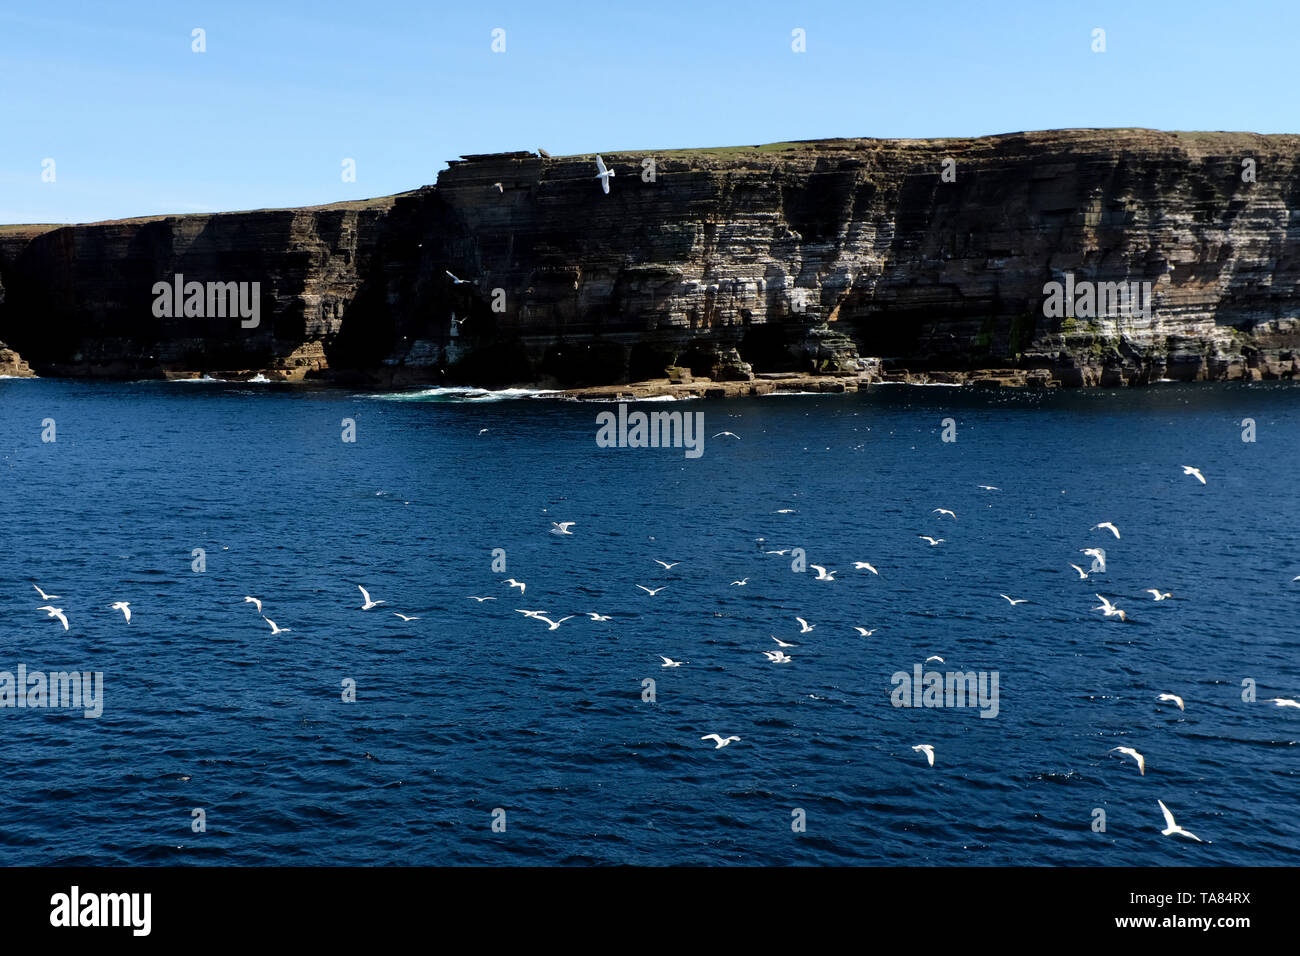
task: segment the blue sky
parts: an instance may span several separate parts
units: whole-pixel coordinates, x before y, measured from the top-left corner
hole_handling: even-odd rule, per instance
[[[304,205],[390,194],[432,182],[446,161],[461,154],[544,147],[555,154],[741,144],[828,137],[964,136],[1060,127],[1141,127],[1297,132],[1294,66],[1300,7],[1294,0],[1213,4],[1198,0],[1061,3],[990,0],[986,2],[646,2],[640,3],[346,2],[135,2],[7,5],[0,16],[0,223],[89,221],[138,215]],[[205,29],[207,53],[191,52],[191,30]],[[1106,53],[1093,53],[1091,31],[1106,29]],[[806,53],[790,50],[794,28],[806,30]],[[493,54],[491,31],[506,30],[506,52]],[[356,183],[340,179],[345,157],[356,160]],[[55,159],[55,182],[40,179],[45,158]]]

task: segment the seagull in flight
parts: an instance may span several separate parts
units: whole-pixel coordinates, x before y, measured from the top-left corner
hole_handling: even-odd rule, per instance
[[[1014,599],[1004,594],[1000,594],[1000,596],[1009,602],[1013,606],[1017,605],[1021,603],[1027,603],[1029,599]]]
[[[912,746],[912,750],[924,753],[927,759],[929,766],[933,767],[935,758],[933,745],[926,744]]]
[[[263,616],[263,620],[272,628],[272,637],[283,633],[291,632],[292,628],[281,628],[273,621]]]
[[[765,555],[784,555],[789,553],[790,549],[783,549],[781,550],[769,550],[764,552]],[[1298,577],[1294,580],[1300,580],[1300,577]]]
[[[1112,532],[1116,539],[1120,539],[1121,536],[1119,531],[1113,523],[1106,521],[1093,526],[1092,530],[1106,529]]]
[[[977,487],[983,490],[990,491],[1000,491],[1001,489],[997,487],[993,486],[985,485],[978,485]]]
[[[444,270],[447,276],[457,285],[463,284],[467,284],[471,281],[462,279],[455,276],[448,270]]]
[[[742,739],[738,736],[732,735],[725,738],[716,733],[712,733],[699,738],[702,740],[712,740],[716,741],[715,749],[720,749],[732,742],[738,742]]]
[[[772,639],[777,643],[780,648],[784,648],[797,647],[798,645],[791,643],[785,642],[777,638],[773,635],[770,635]]]
[[[664,567],[665,570],[669,570],[681,562],[674,562],[670,563],[657,559],[652,559],[657,563]]]
[[[262,614],[262,603],[260,599],[249,596],[245,596],[242,603],[250,603],[254,604],[259,614]]]
[[[951,516],[955,521],[957,517],[953,511],[947,509],[939,508],[935,508],[931,513],[945,514]]]
[[[130,623],[131,613],[129,603],[130,602],[120,601],[109,605],[109,608],[115,610],[120,610],[124,615],[126,623]]]
[[[597,155],[596,162],[598,173],[594,178],[600,179],[603,190],[606,195],[610,192],[610,178],[616,175],[613,169],[607,168],[601,156]]]
[[[62,624],[65,630],[69,630],[69,625],[66,617],[63,612],[63,608],[56,608],[49,605],[45,605],[37,609],[47,611],[47,618],[57,618]]]
[[[746,586],[748,582],[748,577],[742,579],[731,582],[730,586]]]
[[[859,626],[854,626],[855,630],[857,630],[860,636],[867,637],[872,636],[877,629],[879,628],[869,629]]]
[[[527,617],[534,618],[540,615],[550,613],[545,611],[518,609],[514,609],[519,613],[523,614]]]
[[[834,581],[834,575],[839,571],[832,571],[828,572],[824,567],[814,564],[809,565],[818,572],[816,580]]]
[[[373,601],[368,592],[364,587],[357,585],[362,594],[365,602],[362,607],[362,610],[368,610],[378,605],[386,603],[386,601]]]
[[[1186,830],[1177,824],[1172,813],[1159,799],[1157,802],[1161,810],[1167,825],[1165,829],[1161,831],[1162,835],[1180,835],[1199,842],[1205,842],[1194,834]]]
[[[1079,574],[1081,580],[1086,578],[1090,575],[1085,570],[1076,564],[1070,563],[1070,567],[1074,568]]]
[[[936,654],[931,656],[927,657],[923,663],[928,663],[932,661],[936,661],[940,663],[946,663],[944,659]]]
[[[728,436],[735,438],[739,441],[740,436],[732,432],[728,431],[724,431],[711,436],[714,438]]]
[[[1094,558],[1098,565],[1098,571],[1105,572],[1106,567],[1104,549],[1096,548],[1089,548],[1087,549],[1080,549],[1081,552]]]
[[[810,624],[804,619],[801,617],[796,617],[795,620],[799,622],[801,626],[801,630],[800,633],[807,633],[813,630],[816,626]]]
[[[1118,616],[1121,621],[1126,621],[1126,613],[1122,610],[1116,607],[1107,599],[1097,594],[1098,599],[1102,601],[1102,605],[1092,609],[1095,610],[1103,610],[1106,617]]]
[[[497,599],[493,597],[467,596],[467,599],[471,599],[481,603],[488,601],[494,601]]]
[[[1289,707],[1300,708],[1300,702],[1293,699],[1281,698],[1274,698],[1272,699],[1268,699],[1268,702],[1273,702],[1276,706],[1283,707]]]
[[[657,595],[660,591],[664,590],[667,586],[662,586],[658,588],[652,589],[638,584],[637,587],[645,591],[648,595],[653,596]]]
[[[571,535],[574,533],[568,529],[577,523],[569,520],[565,522],[553,522],[551,533],[559,535]]]
[[[1111,752],[1119,752],[1124,755],[1130,756],[1135,759],[1139,768],[1140,774],[1144,776],[1145,772],[1145,763],[1143,755],[1133,748],[1120,746],[1120,747],[1111,748]]]
[[[417,616],[407,616],[398,612],[391,612],[396,616],[400,618],[405,622],[417,621],[421,619]]]
[[[583,612],[594,622],[606,622],[612,619],[609,615],[604,615],[594,612]]]
[[[854,569],[861,570],[867,570],[878,576],[879,574],[878,570],[871,564],[865,561],[854,561]]]
[[[1180,696],[1170,693],[1161,693],[1156,699],[1159,701],[1166,701],[1174,703],[1180,711],[1184,711],[1184,701]]]
[[[690,661],[677,661],[665,656],[659,655],[664,662],[662,666],[663,668],[679,667]]]
[[[766,651],[762,652],[768,659],[771,663],[789,663],[794,660],[782,651],[778,650],[776,651]]]
[[[42,600],[50,601],[54,600],[61,599],[61,596],[55,595],[50,595],[45,592],[38,586],[33,584],[34,589],[37,591]]]
[[[526,587],[526,583],[518,581],[513,578],[508,578],[503,584],[507,586],[516,587],[521,591],[521,595],[524,594]]]
[[[1182,465],[1183,474],[1192,476],[1199,480],[1203,485],[1206,484],[1206,479],[1200,471],[1198,467]]]
[[[544,615],[538,614],[536,615],[530,615],[533,619],[543,621],[549,625],[548,630],[553,631],[559,628],[562,623],[574,617],[574,615],[569,615],[565,617],[561,618],[557,621],[553,621]]]
[[[942,543],[947,539],[938,538],[938,539],[925,535],[918,535],[918,537],[928,542],[931,547],[935,546],[940,543]]]
[[[1154,601],[1160,601],[1172,597],[1172,594],[1168,592],[1161,592],[1155,588],[1144,589],[1144,593],[1151,593]]]

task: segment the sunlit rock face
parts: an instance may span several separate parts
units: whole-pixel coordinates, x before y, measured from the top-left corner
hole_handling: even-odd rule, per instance
[[[1300,370],[1300,255],[1293,211],[1300,207],[1300,136],[1086,129],[955,140],[841,140],[726,149],[602,154],[616,175],[604,194],[591,156],[544,158],[530,152],[473,156],[452,163],[435,185],[386,199],[306,209],[152,218],[0,235],[0,336],[37,370],[81,374],[174,374],[215,369],[268,370],[274,374],[383,382],[465,381],[598,385],[666,376],[669,368],[728,383],[776,372],[948,376],[1016,384],[1112,385],[1152,381],[1292,377]],[[198,282],[259,282],[262,309],[256,329],[216,315],[154,316],[152,286],[178,273]],[[1124,283],[1148,292],[1128,308],[1050,307],[1049,286],[1068,282],[1076,290]]]

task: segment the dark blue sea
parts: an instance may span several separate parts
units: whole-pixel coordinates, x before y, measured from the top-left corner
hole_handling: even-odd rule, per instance
[[[597,448],[596,416],[617,406],[452,390],[389,394],[238,383],[0,382],[0,670],[102,672],[102,715],[69,708],[0,707],[0,864],[536,864],[1285,865],[1300,854],[1300,710],[1267,701],[1300,697],[1300,389],[1286,384],[1155,386],[1139,390],[1003,391],[881,385],[859,393],[636,404],[633,410],[703,412],[707,439],[698,460],[677,449]],[[997,715],[973,706],[894,707],[892,676],[923,668],[999,676]],[[1203,842],[1164,835],[1159,799]],[[57,596],[70,628],[46,616],[34,585]],[[792,569],[796,547],[835,580]],[[577,616],[552,629],[515,609]],[[1095,610],[1098,593],[1126,611],[1127,622]],[[789,644],[790,663],[769,662],[774,636]],[[1091,547],[1105,548],[1106,571],[1088,572]],[[1142,752],[1146,774],[1111,747]],[[364,612],[358,584],[385,603]],[[245,594],[285,631],[276,637]],[[342,441],[343,418],[355,420],[355,442]],[[705,734],[741,739],[717,750]],[[131,622],[108,604],[129,601]],[[913,746],[933,745],[934,767]]]

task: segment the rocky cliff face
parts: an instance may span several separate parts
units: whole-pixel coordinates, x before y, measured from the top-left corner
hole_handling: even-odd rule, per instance
[[[387,199],[307,209],[156,218],[52,229],[17,239],[0,232],[0,335],[42,374],[178,374],[243,370],[387,382],[447,381],[600,384],[659,377],[672,367],[721,381],[785,372],[966,377],[997,368],[999,380],[1088,385],[1147,381],[1294,377],[1300,365],[1300,136],[1083,129],[964,140],[843,140],[729,149],[603,155],[616,174],[605,195],[591,157],[553,158],[527,153],[466,157],[440,175],[437,185]],[[188,281],[260,283],[260,325],[248,330],[230,316],[155,317],[153,287],[178,273]],[[1051,310],[1043,288],[1054,280],[1074,287],[1124,282],[1150,290],[1145,308]]]

